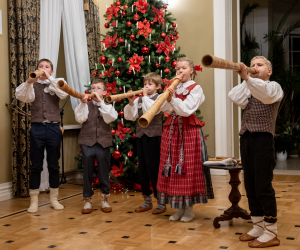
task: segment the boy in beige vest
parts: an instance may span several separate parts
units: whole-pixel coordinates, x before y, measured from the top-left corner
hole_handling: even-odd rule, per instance
[[[84,168],[83,178],[84,178],[83,192],[84,202],[84,206],[82,210],[82,214],[88,214],[93,211],[92,204],[92,197],[94,193],[92,187],[92,182],[94,171],[95,158],[97,161],[99,181],[100,190],[101,190],[102,203],[101,211],[106,213],[112,211],[112,209],[108,203],[108,198],[110,195],[110,183],[109,179],[110,165],[110,160],[111,156],[110,151],[110,146],[112,146],[112,135],[110,125],[110,123],[117,119],[118,114],[111,104],[106,104],[103,99],[107,92],[107,87],[105,81],[101,79],[97,79],[93,81],[91,89],[95,95],[92,101],[87,102],[87,94],[81,101],[82,103],[77,106],[75,110],[75,118],[77,122],[82,124],[82,126],[78,141],[81,146],[82,154],[82,161]]]
[[[150,186],[150,180],[153,188],[154,197],[157,198],[157,188],[156,190],[160,159],[160,149],[162,130],[162,112],[156,115],[147,128],[141,128],[137,122],[136,133],[137,151],[139,162],[139,174],[141,183],[142,193],[144,197],[144,204],[135,210],[137,212],[144,212],[153,208]],[[124,118],[128,120],[134,121],[143,115],[147,110],[145,103],[147,97],[155,101],[159,95],[156,91],[160,88],[162,80],[160,76],[152,72],[147,74],[144,78],[143,96],[136,99],[134,96],[128,99],[130,103],[124,107]],[[166,211],[165,205],[158,204],[157,208],[151,212],[154,214],[159,214]]]
[[[30,159],[32,164],[30,168],[29,192],[30,196],[30,206],[27,211],[31,213],[36,213],[38,210],[38,199],[41,176],[43,169],[44,151],[46,147],[47,153],[47,161],[49,174],[50,196],[50,205],[56,210],[61,210],[65,207],[58,202],[59,174],[59,167],[58,163],[60,156],[60,145],[62,137],[62,132],[60,128],[60,114],[59,101],[66,98],[69,95],[57,87],[57,82],[64,79],[62,78],[55,79],[51,76],[53,73],[53,65],[51,61],[47,59],[41,59],[38,63],[37,69],[44,72],[44,74],[37,78],[33,79],[29,78],[28,80],[17,87],[16,92],[16,98],[26,103],[32,103],[31,110],[30,148]]]
[[[249,241],[249,246],[253,248],[261,248],[280,245],[280,241],[277,237],[277,207],[276,203],[275,192],[272,186],[273,172],[275,166],[274,135],[275,131],[276,119],[280,102],[283,97],[283,92],[281,87],[277,82],[269,81],[272,71],[272,63],[262,56],[257,56],[252,59],[251,66],[256,69],[256,73],[248,75],[246,66],[241,62],[241,71],[238,72],[244,82],[232,89],[228,95],[230,99],[244,110],[240,133],[240,145],[241,157],[244,173],[244,182],[253,224],[253,229],[239,237],[241,241]]]

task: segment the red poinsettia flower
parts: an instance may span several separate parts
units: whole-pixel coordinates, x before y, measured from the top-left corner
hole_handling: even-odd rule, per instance
[[[165,42],[159,44],[158,50],[155,52],[164,52],[168,57],[169,55],[169,53],[175,48],[176,48],[172,43],[171,45],[170,40],[168,36],[165,38]]]
[[[165,117],[169,117],[170,115],[166,113],[163,112],[164,116]]]
[[[120,9],[120,7],[116,6],[115,7],[112,3],[111,5],[112,6],[108,8],[106,12],[108,15],[107,17],[108,21],[113,17],[113,16],[118,17],[118,12]]]
[[[131,69],[135,69],[136,71],[140,71],[141,68],[140,65],[141,64],[143,60],[143,56],[140,56],[140,57],[136,54],[134,54],[133,57],[132,57],[127,61],[125,61],[130,63],[130,64],[129,68]]]
[[[134,3],[134,4],[137,8],[138,11],[144,14],[146,14],[144,13],[149,10],[147,8],[149,4],[149,2],[148,4],[146,0],[137,0],[139,1]]]
[[[124,126],[122,122],[120,121],[118,125],[116,133],[121,140],[123,141],[126,134],[127,133],[131,133],[131,132],[130,128],[124,128]]]
[[[164,12],[163,8],[159,10],[157,9],[153,6],[152,6],[154,14],[155,12],[155,17],[154,22],[159,22],[159,24],[161,24],[165,25],[165,20],[163,16],[164,16]]]
[[[152,29],[150,27],[150,23],[147,21],[146,23],[140,22],[138,22],[138,27],[140,30],[138,31],[138,35],[142,35],[143,34],[146,39],[148,37],[148,33],[152,33]]]
[[[163,82],[168,85],[173,82],[173,80],[169,80],[166,78],[161,80],[163,81]]]
[[[113,36],[115,37],[108,36],[107,34],[104,41],[100,41],[104,44],[105,44],[105,47],[108,48],[109,46],[114,47],[118,46],[117,45],[116,40],[117,42],[117,33]]]
[[[118,177],[122,174],[126,172],[124,171],[123,170],[123,166],[121,162],[120,163],[120,168],[118,168],[118,167],[114,165],[112,168],[111,173],[116,177]]]
[[[107,97],[111,92],[112,94],[116,93],[116,89],[115,91],[116,86],[116,82],[112,82],[114,83],[109,84],[111,83],[106,83],[107,87],[107,94],[104,96]]]
[[[177,30],[175,30],[175,35],[172,36],[176,39],[174,40],[178,40],[179,39],[179,35],[178,37],[177,33],[178,35]]]
[[[208,137],[204,136],[204,139],[207,140],[207,138]]]
[[[198,71],[202,72],[202,69],[200,65],[201,64],[195,66],[195,75],[197,75],[196,71]]]
[[[165,78],[166,79],[162,79],[162,80],[165,84],[165,86],[163,91],[164,93],[169,86],[169,84],[173,82],[173,80],[169,80]]]
[[[114,71],[114,68],[110,68],[109,70],[104,72],[104,75],[108,76],[106,77],[111,77],[111,72]]]

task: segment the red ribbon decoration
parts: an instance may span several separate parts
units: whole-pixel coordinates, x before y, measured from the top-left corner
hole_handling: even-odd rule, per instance
[[[201,64],[195,66],[195,71],[197,71],[203,72],[202,71],[202,69],[200,65]],[[195,76],[196,75],[198,74],[195,72]]]

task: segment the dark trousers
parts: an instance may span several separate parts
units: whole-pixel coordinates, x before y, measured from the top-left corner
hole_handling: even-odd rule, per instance
[[[110,194],[110,183],[109,179],[110,165],[110,158],[111,156],[109,147],[103,148],[99,143],[95,143],[92,147],[81,145],[82,153],[82,161],[84,168],[83,177],[84,181],[83,190],[83,197],[85,198],[93,196],[94,192],[92,188],[92,183],[94,171],[95,159],[97,159],[98,175],[99,179],[99,183],[100,189],[103,194]]]
[[[270,217],[268,216],[277,217],[277,207],[276,203],[275,192],[272,186],[273,175],[273,171],[275,167],[275,153],[273,137],[271,133],[263,132],[257,132],[251,133],[247,130],[240,138],[240,143],[241,157],[244,173],[244,182],[248,200],[251,216],[263,216]]]
[[[60,149],[62,134],[59,123],[32,123],[30,131],[30,158],[32,164],[30,168],[30,178],[29,189],[38,189],[40,185],[41,173],[43,170],[44,151],[46,147],[47,156],[47,160],[49,176],[49,184],[51,188],[58,188],[60,183],[59,182],[59,168]]]
[[[150,189],[150,182],[151,180],[154,195],[157,199],[157,188],[156,190],[159,169],[160,159],[160,152],[161,136],[151,137],[146,136],[148,135],[144,135],[140,138],[136,138],[137,144],[137,151],[139,162],[139,175],[141,183],[142,194],[148,196],[153,193]]]

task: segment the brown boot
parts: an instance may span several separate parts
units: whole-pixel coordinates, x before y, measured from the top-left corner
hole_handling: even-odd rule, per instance
[[[92,212],[93,211],[92,204],[92,198],[90,197],[86,197],[88,198],[84,198],[84,207],[81,212],[83,213],[81,214],[88,214]]]
[[[149,196],[143,195],[145,203],[141,206],[136,209],[135,208],[135,212],[144,212],[152,209],[153,207],[152,202],[152,198],[149,194]]]

